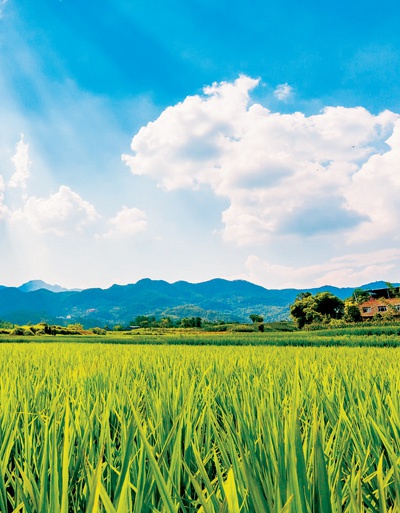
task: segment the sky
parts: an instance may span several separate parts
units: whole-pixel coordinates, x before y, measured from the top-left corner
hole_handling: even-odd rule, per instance
[[[281,0],[158,0],[152,1],[104,0],[81,2],[74,0],[0,0],[0,285],[17,286],[34,278],[69,288],[107,287],[147,278],[198,283],[215,278],[244,279],[271,289],[316,287],[326,285],[357,286],[378,280],[400,282],[400,4],[392,0],[379,5],[371,1],[333,2]]]

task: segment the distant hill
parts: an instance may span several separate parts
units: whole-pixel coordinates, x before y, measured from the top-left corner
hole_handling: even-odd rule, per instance
[[[68,290],[56,285],[49,285],[39,280],[29,282],[17,288],[0,286],[0,319],[18,324],[33,323],[44,321],[54,324],[66,324],[80,322],[86,327],[126,324],[139,315],[169,316],[178,318],[196,316],[211,320],[227,320],[248,322],[250,313],[262,314],[267,321],[283,320],[289,318],[289,307],[299,293],[307,291],[313,292],[328,291],[343,299],[352,295],[354,291],[352,287],[342,288],[327,286],[310,289],[269,289],[241,280],[232,281],[216,279],[196,284],[180,281],[171,284],[165,281],[142,279],[135,284],[123,285],[114,285],[107,289],[93,288],[80,291]],[[364,285],[360,288],[369,289],[385,287],[385,282],[376,282]]]
[[[42,289],[49,290],[49,291],[57,293],[62,292],[66,292],[68,289],[62,287],[58,285],[51,285],[41,280],[31,280],[18,287],[19,290],[23,292],[30,292]]]

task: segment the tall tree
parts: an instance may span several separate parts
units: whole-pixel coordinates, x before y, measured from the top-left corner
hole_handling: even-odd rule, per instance
[[[263,322],[264,319],[263,316],[256,314],[251,314],[249,317],[253,323],[259,322]]]
[[[359,306],[358,305],[352,298],[350,298],[344,301],[344,320],[347,322],[358,322],[362,321],[362,318]]]
[[[295,301],[290,307],[290,313],[299,328],[303,327],[307,324],[317,323],[330,320],[331,319],[339,319],[343,317],[344,311],[344,304],[341,299],[329,292],[320,292],[314,295],[310,293],[301,293],[297,296]]]

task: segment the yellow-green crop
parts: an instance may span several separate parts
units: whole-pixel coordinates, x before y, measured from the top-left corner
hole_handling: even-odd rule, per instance
[[[30,344],[0,344],[0,512],[63,513],[194,512],[215,513],[396,512],[400,511],[400,348],[360,348],[133,346],[98,344]]]

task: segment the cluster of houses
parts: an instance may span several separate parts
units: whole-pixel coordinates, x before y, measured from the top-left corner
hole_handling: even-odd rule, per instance
[[[363,320],[369,320],[378,314],[383,315],[400,316],[400,287],[390,287],[392,288],[379,289],[367,291],[370,295],[369,299],[359,304],[360,312]]]

